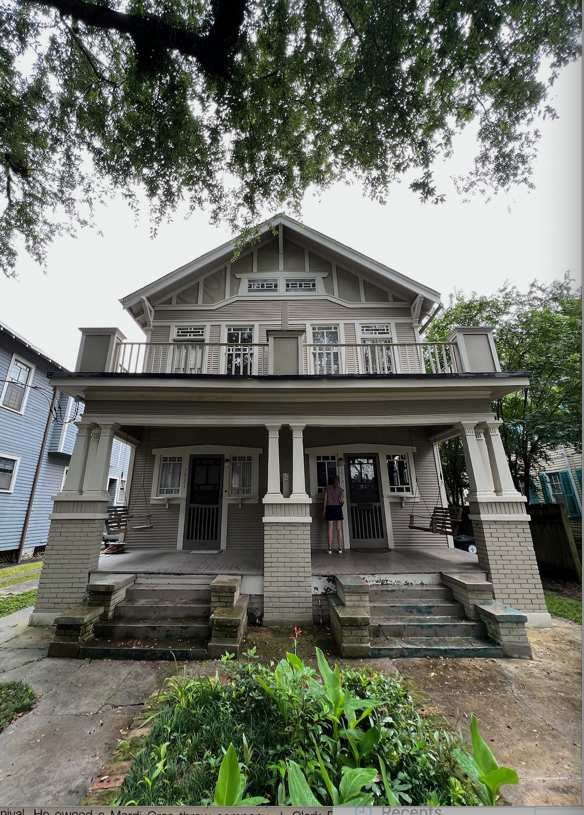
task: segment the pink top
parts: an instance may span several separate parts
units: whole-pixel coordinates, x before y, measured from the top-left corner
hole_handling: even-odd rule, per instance
[[[326,488],[327,506],[337,506],[341,505],[341,500],[344,496],[344,492],[342,488],[332,485],[328,485]]]

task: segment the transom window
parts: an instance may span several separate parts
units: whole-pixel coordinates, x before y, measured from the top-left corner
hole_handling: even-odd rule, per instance
[[[322,375],[327,374],[337,374],[340,372],[339,363],[339,347],[333,347],[339,343],[339,331],[338,326],[317,326],[312,328],[312,338],[313,346],[312,350],[313,366],[314,373]]]
[[[26,389],[30,382],[33,370],[33,367],[27,364],[21,359],[14,357],[11,364],[3,391],[1,403],[3,407],[21,413],[23,412],[26,399]]]
[[[205,338],[205,326],[176,326],[176,339],[185,340],[198,341],[203,342]]]
[[[260,279],[248,279],[248,292],[260,292],[264,291],[268,292],[273,291],[278,292],[278,278],[273,278],[269,279],[265,278]]]
[[[330,480],[335,476],[338,475],[337,468],[337,463],[336,456],[332,455],[316,455],[317,493],[323,493]]]
[[[286,279],[286,291],[291,293],[298,292],[316,292],[316,279]]]
[[[232,495],[250,495],[252,491],[252,456],[233,456],[231,459],[231,487],[230,491]]]
[[[387,460],[389,484],[390,493],[411,493],[411,489],[408,466],[407,454],[398,454],[396,455],[388,455]]]
[[[16,457],[12,457],[1,453],[0,458],[0,492],[9,493],[13,491],[19,459]]]
[[[180,487],[182,464],[182,457],[178,456],[163,456],[161,463],[158,495],[162,496],[169,495],[178,495],[180,492]]]

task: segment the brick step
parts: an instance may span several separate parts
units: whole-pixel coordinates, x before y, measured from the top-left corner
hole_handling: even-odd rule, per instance
[[[94,634],[96,638],[102,638],[114,640],[127,639],[135,639],[140,640],[147,639],[172,640],[177,641],[208,640],[211,634],[211,628],[207,623],[195,620],[186,622],[172,619],[152,621],[147,619],[127,621],[119,621],[115,620],[106,622],[100,621],[94,625]]]
[[[370,635],[374,638],[386,636],[387,637],[409,638],[434,637],[487,637],[487,628],[483,622],[449,617],[437,617],[430,619],[426,617],[413,617],[398,619],[380,619],[370,626]]]
[[[80,646],[78,658],[129,660],[175,660],[179,661],[186,660],[205,660],[207,656],[206,644],[200,644],[194,645],[185,641],[161,640],[151,640],[146,644],[132,644],[126,640],[109,641],[101,638],[95,638]]]
[[[464,608],[458,601],[443,601],[432,599],[413,599],[393,600],[387,602],[375,601],[370,603],[370,613],[372,618],[380,617],[387,618],[400,618],[406,616],[449,617],[465,617]]]
[[[397,585],[389,585],[375,588],[371,588],[369,593],[370,601],[385,600],[392,598],[400,599],[401,598],[429,599],[431,598],[448,600],[452,599],[452,590],[446,586],[438,585],[426,585],[420,584],[407,586]]]
[[[163,619],[204,620],[210,618],[210,602],[195,603],[189,600],[176,599],[174,601],[151,599],[124,601],[118,604],[115,609],[114,619],[146,619],[154,621]]]
[[[492,644],[485,640],[472,637],[438,637],[428,638],[424,637],[390,638],[375,638],[371,640],[370,655],[373,659],[385,657],[393,659],[404,658],[437,657],[442,656],[448,658],[502,658],[504,654],[501,646]]]
[[[174,601],[177,599],[198,602],[209,602],[211,597],[210,588],[192,586],[187,584],[170,585],[166,584],[152,584],[148,583],[142,584],[137,583],[129,587],[126,594],[126,600],[139,600],[152,599]]]

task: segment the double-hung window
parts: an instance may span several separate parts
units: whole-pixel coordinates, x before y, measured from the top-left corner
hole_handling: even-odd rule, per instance
[[[14,488],[20,458],[6,454],[0,453],[0,493],[12,493]]]
[[[390,324],[367,324],[361,326],[361,365],[363,373],[376,374],[388,374],[394,371],[391,342],[392,342]]]
[[[251,455],[237,455],[231,457],[231,485],[230,494],[236,496],[251,495],[252,491],[252,472],[253,460]]]
[[[23,413],[25,407],[27,396],[27,389],[31,382],[34,368],[19,357],[14,356],[11,362],[6,381],[3,388],[0,403],[3,407],[18,413]]]
[[[397,494],[412,494],[407,454],[394,454],[392,455],[387,455],[387,461],[389,486],[390,493]]]
[[[326,486],[330,483],[332,478],[338,474],[337,467],[337,460],[335,455],[316,455],[317,493],[321,494],[325,492]]]
[[[182,456],[163,456],[161,461],[160,470],[158,496],[171,496],[180,494],[182,462]]]
[[[330,325],[328,326],[315,326],[312,330],[312,352],[313,370],[314,374],[325,375],[336,375],[340,373],[339,334],[339,327]]]

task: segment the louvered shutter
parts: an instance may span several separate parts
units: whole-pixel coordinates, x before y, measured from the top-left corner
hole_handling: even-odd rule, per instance
[[[553,503],[551,493],[546,473],[540,473],[539,478],[544,498],[544,503]]]
[[[561,471],[559,474],[563,492],[566,500],[566,508],[570,517],[580,517],[581,515],[580,507],[575,495],[573,483],[568,471]]]
[[[581,491],[582,489],[582,468],[579,468],[575,470],[576,475],[580,488]]]

